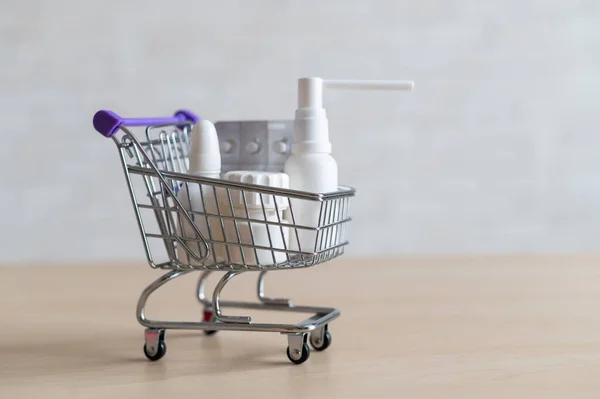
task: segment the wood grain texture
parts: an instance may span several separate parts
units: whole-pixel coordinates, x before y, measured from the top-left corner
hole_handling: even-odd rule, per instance
[[[307,363],[294,367],[285,357],[286,337],[270,333],[221,332],[209,338],[197,332],[167,332],[167,356],[153,364],[142,355],[143,329],[135,320],[135,305],[142,288],[160,274],[140,264],[41,267],[29,266],[0,268],[0,337],[0,397],[5,398],[59,397],[64,398],[180,398],[191,397],[332,398],[343,397],[510,398],[596,398],[600,396],[600,266],[600,257],[549,257],[439,258],[368,261],[339,261],[306,270],[272,273],[266,284],[271,295],[289,295],[299,304],[333,305],[342,308],[342,316],[331,324],[333,344],[325,353],[313,352]],[[169,286],[150,303],[149,316],[198,320],[202,311],[193,296],[195,276],[187,276]],[[251,298],[256,274],[249,273],[233,282],[223,294],[228,298]],[[249,313],[259,320],[295,320],[299,316],[262,313]]]

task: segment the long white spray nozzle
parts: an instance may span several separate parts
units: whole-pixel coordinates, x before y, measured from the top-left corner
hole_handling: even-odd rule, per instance
[[[329,88],[344,89],[374,90],[404,90],[411,91],[414,87],[414,82],[410,81],[380,80],[369,81],[353,80],[324,80],[323,82],[325,86]]]
[[[322,108],[323,91],[323,87],[338,89],[378,90],[412,90],[414,86],[414,82],[410,81],[394,80],[333,80],[317,78],[300,78],[298,81],[298,108],[318,107]]]

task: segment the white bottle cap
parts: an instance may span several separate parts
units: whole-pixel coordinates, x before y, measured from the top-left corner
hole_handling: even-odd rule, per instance
[[[328,123],[325,110],[323,106],[323,87],[342,89],[377,90],[412,90],[414,83],[410,81],[392,81],[388,80],[380,81],[344,80],[326,80],[316,77],[306,77],[298,79],[298,107],[295,114],[294,141],[292,148],[292,154],[313,153],[331,153],[331,144],[329,140]]]
[[[221,169],[221,160],[220,149],[217,132],[213,123],[207,120],[199,120],[194,126],[191,135],[190,142],[189,165],[189,173],[199,175],[206,177],[219,177]]]
[[[233,182],[266,186],[285,189],[289,188],[289,176],[284,173],[255,171],[230,171],[225,174],[224,179]],[[263,203],[266,209],[275,209],[275,200],[279,211],[287,209],[288,203],[284,197],[267,194],[262,194],[262,203],[260,193],[245,191],[246,203],[248,207],[253,209],[262,208]],[[244,199],[243,194],[240,190],[231,189],[231,199],[234,207],[244,207]]]

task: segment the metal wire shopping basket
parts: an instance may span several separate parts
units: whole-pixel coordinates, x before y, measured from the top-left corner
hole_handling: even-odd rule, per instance
[[[347,226],[350,220],[348,209],[354,190],[345,186],[333,193],[312,193],[196,176],[187,173],[191,129],[198,119],[193,113],[183,110],[168,118],[122,118],[110,111],[97,111],[93,119],[94,128],[106,137],[112,138],[118,149],[148,261],[151,267],[170,270],[149,285],[141,294],[137,308],[137,320],[146,327],[144,351],[149,360],[158,360],[166,354],[165,331],[169,329],[185,329],[204,330],[208,335],[220,330],[261,331],[288,334],[288,359],[297,364],[306,361],[309,355],[308,340],[316,351],[325,349],[332,340],[327,325],[341,313],[335,308],[293,305],[288,299],[269,298],[264,295],[264,280],[266,271],[309,267],[341,256],[347,243]],[[203,320],[199,322],[157,321],[146,318],[145,305],[150,295],[167,282],[193,271],[203,271],[199,279],[197,297],[204,307]],[[278,324],[254,323],[248,316],[228,316],[221,313],[222,307],[313,313],[311,318],[297,324]],[[221,291],[233,277],[246,271],[259,271],[258,286],[258,302],[229,302],[220,300]],[[297,223],[293,209],[311,206],[317,216],[311,225]],[[204,292],[208,275],[214,271],[225,271],[210,299]],[[264,230],[267,241],[258,242],[252,231]],[[143,127],[145,133],[140,140],[132,131],[132,127]],[[190,198],[191,191],[199,195],[202,200],[199,207]],[[250,210],[248,204],[251,200],[259,209]],[[250,238],[243,239],[242,229],[250,234]],[[215,200],[213,206],[208,206],[209,197]],[[234,206],[234,199],[243,206]],[[269,214],[265,204],[270,204]]]

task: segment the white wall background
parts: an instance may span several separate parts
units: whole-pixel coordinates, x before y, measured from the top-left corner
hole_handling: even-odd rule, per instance
[[[386,255],[390,253],[592,251],[600,250],[600,1],[576,0],[268,1],[152,1],[4,0],[0,2],[0,116],[4,130],[0,147],[2,215],[0,261],[142,259],[143,253],[115,147],[92,130],[91,119],[96,110],[107,107],[125,116],[166,115],[179,108],[188,107],[207,119],[291,118],[295,108],[295,79],[301,76],[379,79],[413,79],[417,83],[413,93],[385,93],[329,92],[326,99],[334,152],[340,166],[341,182],[357,188],[350,256]]]

